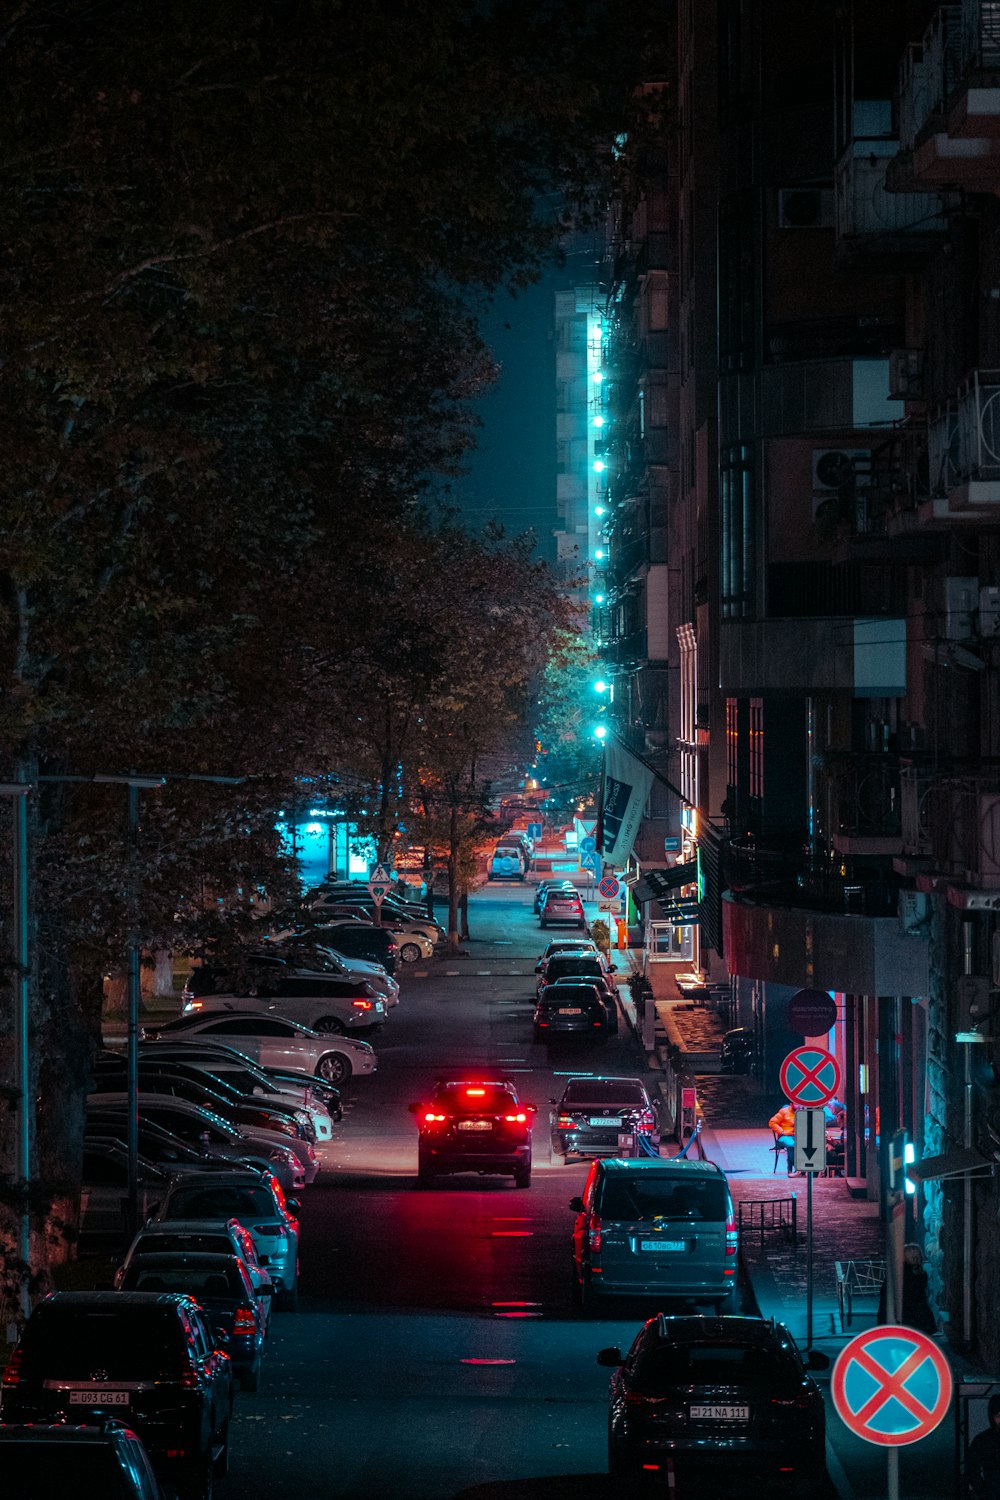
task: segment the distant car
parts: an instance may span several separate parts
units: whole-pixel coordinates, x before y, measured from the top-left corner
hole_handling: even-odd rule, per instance
[[[232,1409],[232,1373],[230,1357],[218,1344],[197,1302],[188,1296],[167,1293],[59,1292],[46,1297],[32,1312],[0,1380],[4,1422],[48,1424],[62,1420],[101,1423],[109,1416],[127,1421],[144,1443],[155,1469],[192,1497],[210,1497],[214,1479],[227,1468],[230,1414]],[[5,1470],[4,1491],[10,1494]]]
[[[539,926],[544,929],[555,923],[572,924],[585,932],[587,924],[583,903],[579,894],[574,890],[565,890],[561,888],[552,888],[546,892],[539,913]]]
[[[761,1482],[767,1495],[826,1493],[824,1398],[784,1325],[748,1317],[659,1316],[644,1323],[626,1355],[616,1346],[600,1350],[597,1363],[613,1369],[609,1391],[608,1468],[613,1475],[637,1474],[665,1468],[672,1459],[683,1477],[685,1459],[693,1461],[699,1492],[715,1479],[729,1495],[740,1482]]]
[[[621,1155],[621,1136],[642,1136],[655,1152],[659,1149],[659,1105],[639,1078],[595,1076],[589,1074],[568,1079],[559,1100],[553,1099],[550,1133],[552,1152],[568,1162],[574,1157],[613,1156]]]
[[[294,1073],[313,1074],[324,1081],[340,1085],[353,1076],[375,1073],[378,1061],[372,1047],[360,1038],[318,1034],[304,1026],[271,1013],[264,1001],[245,1009],[233,1003],[233,1009],[184,1016],[158,1026],[143,1028],[143,1039],[148,1042],[191,1040],[221,1042],[232,1046],[262,1066],[280,1068]]]
[[[552,985],[545,988],[537,999],[533,1019],[534,1039],[552,1046],[567,1042],[604,1042],[611,1033],[607,1005],[591,984],[563,986]]]
[[[144,1444],[126,1422],[108,1418],[100,1426],[55,1424],[0,1425],[0,1466],[5,1494],[12,1500],[49,1500],[53,1497],[72,1494],[75,1500],[162,1500],[162,1492]]]
[[[531,1130],[537,1107],[520,1101],[515,1085],[510,1080],[476,1076],[438,1082],[423,1101],[409,1106],[418,1123],[418,1180],[427,1186],[439,1175],[450,1173],[511,1174],[518,1189],[530,1186],[532,1161]]]
[[[488,881],[505,880],[524,882],[529,862],[528,858],[520,845],[512,844],[501,844],[495,848],[490,858],[487,870]]]
[[[294,1310],[298,1304],[298,1248],[299,1244],[298,1203],[294,1198],[286,1199],[276,1182],[265,1174],[248,1171],[235,1171],[174,1180],[158,1207],[149,1225],[196,1219],[227,1220],[234,1217],[248,1228],[256,1246],[259,1261],[268,1271],[278,1290],[278,1307]]]
[[[714,1163],[699,1160],[647,1158],[625,1159],[598,1158],[591,1163],[582,1196],[572,1199],[569,1206],[576,1214],[573,1231],[573,1292],[578,1303],[592,1306],[617,1297],[652,1297],[711,1303],[717,1312],[731,1305],[736,1284],[738,1240],[734,1209],[725,1173]]]
[[[395,914],[391,910],[381,913],[376,923],[373,907],[356,906],[352,904],[339,904],[323,908],[324,914],[330,920],[356,920],[360,923],[384,928],[394,934],[401,961],[408,963],[432,957],[436,943],[442,940],[443,935],[436,925]]]
[[[736,1028],[724,1034],[720,1046],[720,1068],[722,1072],[733,1074],[745,1074],[752,1071],[756,1047],[755,1034],[752,1028]]]
[[[368,1033],[386,1023],[387,1011],[384,999],[365,979],[297,969],[287,964],[271,967],[254,986],[238,986],[232,974],[211,965],[193,969],[183,991],[182,1010],[184,1014],[207,1010],[211,1001],[220,997],[248,1002],[247,1008],[253,1010],[256,1002],[265,1001],[269,1009],[321,1034],[341,1035]]]
[[[399,949],[396,935],[391,929],[367,924],[357,921],[330,921],[319,912],[309,914],[321,919],[308,930],[313,941],[330,946],[349,959],[357,957],[382,964],[390,975],[394,974],[399,960]]]
[[[578,990],[583,987],[591,989],[600,999],[605,1007],[607,1018],[609,1034],[616,1035],[618,1031],[618,1005],[617,988],[613,982],[602,980],[592,975],[588,977],[573,976],[563,977],[555,980],[553,985],[548,987],[556,990],[573,987]]]
[[[274,1288],[270,1282],[255,1287],[242,1258],[236,1255],[173,1248],[132,1255],[121,1274],[120,1291],[177,1292],[195,1297],[216,1338],[223,1334],[226,1350],[231,1360],[234,1375],[244,1390],[258,1390],[269,1307]]]
[[[539,882],[535,889],[533,904],[533,911],[535,915],[539,914],[546,894],[553,889],[561,889],[571,891],[575,890],[573,883],[567,879],[562,881],[545,881]]]
[[[272,1286],[272,1279],[267,1269],[260,1263],[255,1242],[249,1230],[235,1216],[227,1219],[181,1220],[158,1224],[144,1224],[134,1237],[121,1264],[115,1272],[113,1286],[117,1290],[122,1288],[124,1275],[134,1256],[181,1251],[239,1256],[245,1265],[256,1295],[265,1299],[264,1314],[264,1330],[266,1335],[269,1322],[270,1306],[269,1294],[262,1289]]]
[[[557,951],[544,961],[538,974],[537,989],[539,994],[544,987],[564,978],[597,982],[607,988],[610,993],[616,989],[614,981],[610,978],[609,971],[599,955],[592,950],[578,949]]]

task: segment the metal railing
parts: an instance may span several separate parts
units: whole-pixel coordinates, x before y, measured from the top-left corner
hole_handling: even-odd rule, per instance
[[[921,130],[934,116],[943,115],[946,103],[960,75],[962,7],[956,3],[939,7],[919,44],[911,45],[904,55],[900,70],[899,97],[899,118],[900,140],[903,150],[911,151]]]
[[[956,485],[972,479],[985,480],[1000,480],[1000,370],[975,370],[948,402],[935,413],[928,426],[929,475],[932,492],[946,492]]]
[[[913,766],[901,770],[901,821],[903,852],[913,856],[930,858],[940,872],[993,888],[1000,887],[1000,770],[965,774],[954,769],[947,770]]]
[[[835,1269],[839,1316],[842,1333],[852,1325],[855,1298],[874,1298],[877,1304],[885,1277],[885,1261],[875,1259],[858,1259],[835,1262]]]
[[[941,196],[924,193],[900,193],[887,191],[885,186],[888,164],[898,152],[899,141],[885,137],[856,137],[840,158],[835,169],[836,223],[838,239],[852,239],[862,237],[911,236],[944,233],[948,223]]]
[[[741,1201],[738,1205],[738,1229],[741,1241],[746,1237],[755,1233],[761,1246],[767,1234],[774,1234],[793,1244],[797,1244],[797,1199],[794,1194],[789,1197]]]

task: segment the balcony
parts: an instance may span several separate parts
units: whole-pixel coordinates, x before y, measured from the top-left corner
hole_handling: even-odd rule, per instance
[[[899,105],[901,153],[891,165],[886,182],[890,191],[936,191],[942,188],[963,188],[975,192],[992,192],[1000,165],[1000,88],[996,87],[999,67],[997,10],[991,0],[967,0],[939,7],[921,42],[907,49],[900,72]]]
[[[760,621],[723,621],[720,632],[720,685],[728,696],[809,696],[835,690],[855,697],[898,696],[905,691],[906,619],[891,617],[877,618],[846,615],[839,617],[771,619]]]
[[[885,136],[857,136],[840,157],[835,172],[835,189],[837,248],[841,259],[889,259],[893,261],[916,261],[933,250],[948,229],[948,207],[944,194],[934,197],[925,192],[890,192],[886,185],[888,166],[899,150],[899,140]]]
[[[827,753],[824,764],[817,770],[815,796],[820,822],[832,847],[842,855],[896,855],[902,852],[900,765],[894,756]]]
[[[901,827],[903,860],[897,861],[897,867],[907,873],[916,873],[920,867],[908,862],[917,859],[923,868],[917,879],[921,888],[930,889],[941,882],[965,889],[1000,892],[1000,765],[978,762],[967,770],[954,765],[946,769],[909,765],[901,771]]]
[[[985,519],[1000,522],[1000,371],[974,370],[952,399],[930,417],[928,433],[929,480],[932,512],[929,520],[981,524]]]

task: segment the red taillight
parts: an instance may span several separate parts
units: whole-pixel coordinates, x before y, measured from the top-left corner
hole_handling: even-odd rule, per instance
[[[527,1123],[527,1115],[524,1113],[517,1113],[503,1116],[505,1121],[511,1123]]]
[[[595,1215],[591,1219],[588,1232],[589,1240],[589,1244],[592,1251],[599,1251],[601,1244],[601,1221],[599,1217]]]
[[[370,1010],[372,1007],[372,1003],[370,1000],[362,999],[354,999],[352,1002],[352,1007],[361,1010]]]
[[[486,1090],[482,1088],[467,1088],[465,1091],[467,1096],[472,1097],[485,1097]]]
[[[239,1307],[236,1311],[233,1329],[234,1335],[241,1335],[254,1334],[256,1327],[256,1321],[253,1309],[248,1307]]]
[[[443,1122],[447,1117],[443,1114],[437,1114],[429,1111],[425,1113],[424,1118],[425,1122],[431,1123],[436,1122]]]
[[[559,1115],[556,1120],[556,1128],[562,1130],[569,1130],[575,1128],[576,1123],[573,1117],[568,1115]]]
[[[656,1118],[654,1114],[651,1110],[645,1110],[639,1117],[637,1123],[637,1128],[642,1131],[651,1132],[655,1130],[656,1122]]]
[[[19,1348],[15,1348],[4,1370],[0,1384],[4,1390],[18,1385],[20,1380],[20,1369],[23,1358],[23,1351]]]
[[[634,1392],[628,1392],[625,1396],[625,1401],[626,1407],[647,1407],[651,1405],[655,1405],[660,1398],[652,1396],[639,1394]]]
[[[186,1389],[194,1389],[198,1387],[199,1382],[197,1373],[190,1369],[179,1376],[173,1371],[165,1372],[160,1378],[163,1382],[178,1385]]]
[[[809,1410],[815,1406],[815,1399],[808,1396],[796,1396],[798,1397],[786,1398],[774,1397],[770,1398],[770,1404],[784,1409]]]

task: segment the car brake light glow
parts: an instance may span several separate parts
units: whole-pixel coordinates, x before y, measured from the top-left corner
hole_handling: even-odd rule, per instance
[[[424,1120],[427,1122],[441,1122],[445,1120],[446,1116],[443,1114],[437,1114],[429,1111],[424,1114]]]
[[[575,1128],[576,1122],[573,1116],[564,1114],[558,1116],[556,1120],[556,1128],[562,1130],[567,1130]]]
[[[362,999],[354,999],[352,1002],[352,1007],[361,1010],[370,1010],[372,1007],[372,1003],[370,1000]]]
[[[3,1372],[0,1386],[5,1389],[12,1388],[20,1383],[20,1368],[23,1358],[23,1351],[19,1348],[15,1348]]]
[[[727,1257],[737,1255],[738,1235],[734,1214],[731,1212],[727,1215],[726,1226],[726,1253]]]
[[[253,1334],[256,1326],[256,1321],[253,1309],[249,1307],[238,1307],[235,1314],[233,1331],[235,1335]]]
[[[589,1235],[589,1244],[592,1251],[599,1251],[601,1244],[601,1219],[595,1214],[591,1220],[588,1233]]]
[[[485,1096],[485,1089],[481,1088],[472,1088],[470,1087],[465,1090],[467,1096],[472,1097],[481,1097]]]
[[[524,1113],[517,1113],[503,1116],[505,1121],[511,1123],[526,1123],[527,1119],[527,1115]]]

